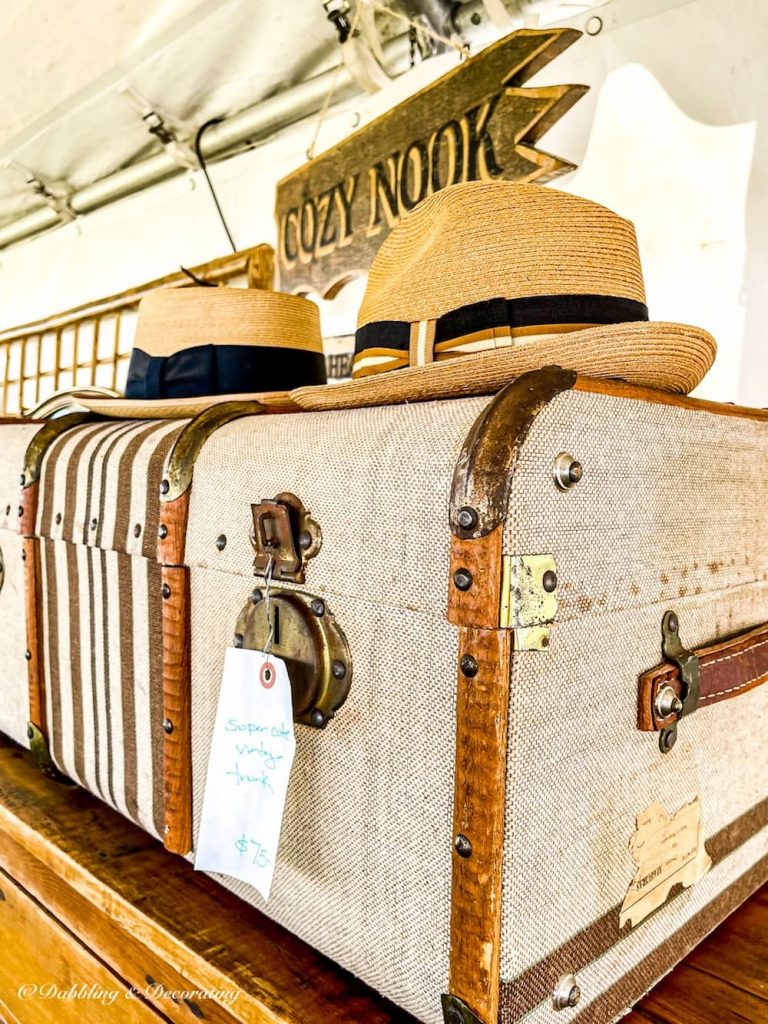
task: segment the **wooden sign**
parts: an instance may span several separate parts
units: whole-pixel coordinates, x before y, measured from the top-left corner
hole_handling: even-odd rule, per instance
[[[542,30],[520,30],[493,44],[282,180],[277,188],[278,264],[281,290],[296,292],[313,291],[330,298],[345,281],[367,271],[377,248],[402,215],[432,192],[463,180],[501,178],[518,181],[544,181],[573,168],[572,164],[534,148],[539,139],[587,90],[587,86],[571,85],[526,88],[522,84],[580,37],[578,30],[555,28]]]

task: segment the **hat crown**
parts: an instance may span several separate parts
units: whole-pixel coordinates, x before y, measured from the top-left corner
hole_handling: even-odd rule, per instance
[[[408,213],[384,241],[372,263],[357,327],[382,321],[412,322],[435,319],[466,304],[497,298],[511,299],[547,295],[607,295],[645,303],[645,293],[634,225],[595,202],[543,186],[499,181],[469,182],[439,190]]]

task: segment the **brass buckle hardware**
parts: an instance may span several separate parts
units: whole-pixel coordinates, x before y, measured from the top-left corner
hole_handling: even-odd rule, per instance
[[[253,526],[251,542],[255,552],[254,571],[256,575],[266,576],[270,562],[272,566],[272,578],[276,580],[303,583],[305,579],[305,562],[317,554],[322,544],[322,537],[319,525],[311,518],[298,497],[284,491],[271,500],[264,500],[252,506]]]
[[[483,1024],[482,1020],[460,999],[454,995],[446,994],[442,994],[441,999],[444,1020],[445,1024]]]
[[[660,691],[656,698],[657,702],[669,698],[669,708],[657,709],[663,712],[663,718],[673,713],[677,717],[660,732],[659,743],[662,753],[670,752],[677,739],[677,730],[680,719],[694,712],[698,707],[700,691],[700,665],[699,658],[685,647],[680,639],[678,615],[673,611],[666,611],[662,623],[662,652],[665,659],[677,666],[682,689],[679,699],[673,690],[670,696],[665,694],[665,687]]]

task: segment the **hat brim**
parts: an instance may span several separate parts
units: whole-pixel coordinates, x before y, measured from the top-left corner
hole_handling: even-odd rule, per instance
[[[306,410],[344,409],[494,393],[520,374],[554,363],[584,376],[615,379],[676,394],[687,395],[698,385],[713,364],[717,349],[715,339],[703,329],[679,324],[646,321],[594,327],[483,352],[455,357],[423,366],[388,371],[337,385],[307,386],[291,391],[291,399]]]
[[[87,410],[109,418],[128,419],[185,419],[194,417],[212,406],[227,402],[251,401],[260,403],[275,411],[294,411],[298,408],[287,391],[250,394],[231,394],[178,399],[139,400],[108,398],[96,398],[76,394],[72,397]]]

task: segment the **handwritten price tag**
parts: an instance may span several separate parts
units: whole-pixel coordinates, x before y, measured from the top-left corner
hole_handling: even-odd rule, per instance
[[[274,871],[288,784],[295,751],[291,688],[285,663],[281,659],[252,650],[228,648],[226,652],[223,677],[209,759],[195,865],[195,869],[223,873],[252,884],[268,900]]]

